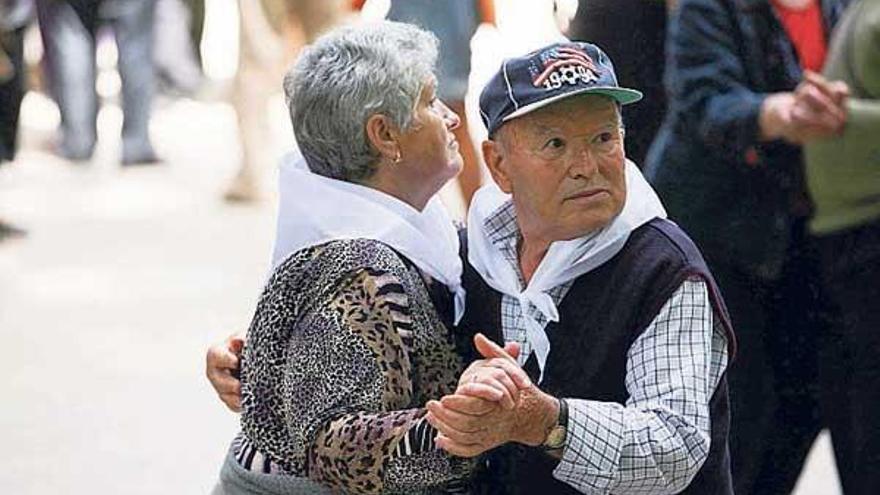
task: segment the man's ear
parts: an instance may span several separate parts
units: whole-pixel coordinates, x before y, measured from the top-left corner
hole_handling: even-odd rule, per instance
[[[365,130],[366,136],[372,147],[384,157],[393,160],[400,157],[400,148],[398,140],[399,133],[396,127],[387,116],[380,114],[374,114],[369,117],[365,125]]]
[[[512,192],[512,184],[508,173],[509,159],[505,153],[505,149],[498,141],[489,139],[482,142],[482,151],[488,169],[493,179],[502,191],[509,194]]]

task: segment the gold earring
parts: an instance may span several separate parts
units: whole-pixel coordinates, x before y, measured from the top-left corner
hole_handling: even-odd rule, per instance
[[[393,164],[395,165],[399,164],[402,158],[400,150],[397,150],[396,153],[395,157],[393,160]]]

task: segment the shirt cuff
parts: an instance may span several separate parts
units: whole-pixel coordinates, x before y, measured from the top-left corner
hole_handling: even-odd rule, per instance
[[[623,415],[623,406],[619,404],[565,398],[569,407],[569,415],[566,439],[562,458],[553,472],[555,478],[574,487],[583,493],[607,493],[611,488],[616,476],[622,449],[624,428]]]

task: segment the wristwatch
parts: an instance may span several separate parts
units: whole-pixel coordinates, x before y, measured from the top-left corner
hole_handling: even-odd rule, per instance
[[[559,407],[559,414],[556,424],[552,427],[543,443],[540,446],[544,451],[559,450],[564,447],[567,435],[568,413],[568,407],[565,399],[558,399]]]

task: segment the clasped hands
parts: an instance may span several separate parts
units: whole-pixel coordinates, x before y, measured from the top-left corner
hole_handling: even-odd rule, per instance
[[[476,349],[484,358],[472,363],[462,374],[455,393],[427,403],[427,421],[439,431],[434,444],[453,455],[464,457],[473,457],[510,441],[533,446],[542,444],[558,419],[559,407],[557,399],[544,393],[533,384],[525,372],[516,362],[520,347],[514,343],[509,343],[501,348],[481,334],[477,334],[474,339]]]
[[[849,95],[849,87],[843,81],[829,81],[821,75],[807,70],[802,81],[793,92],[776,93],[767,97],[762,114],[762,134],[769,139],[781,138],[795,144],[803,144],[817,139],[833,137],[841,133],[847,121],[846,102]]]

